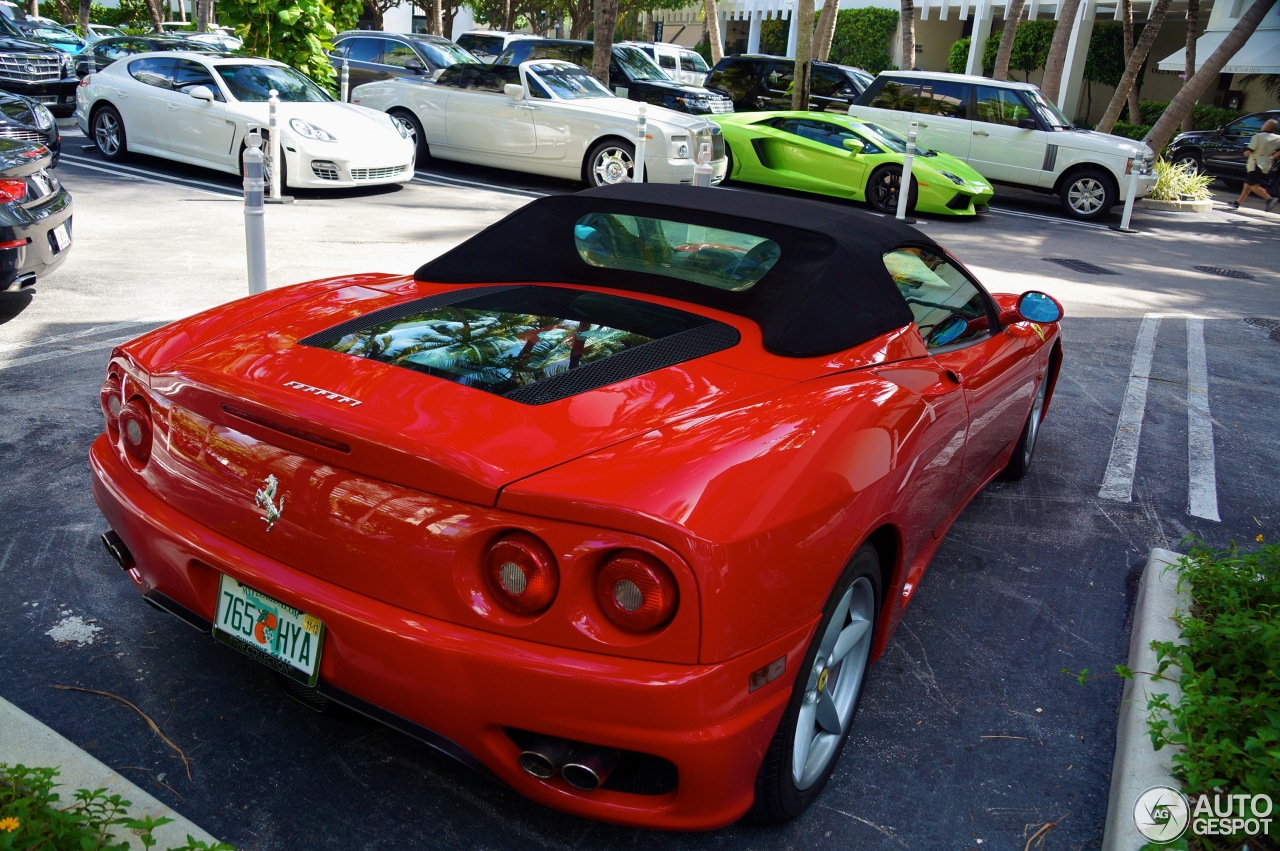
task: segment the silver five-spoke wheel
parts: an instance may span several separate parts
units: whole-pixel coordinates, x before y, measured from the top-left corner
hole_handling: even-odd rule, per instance
[[[594,187],[628,182],[633,179],[634,149],[630,143],[618,140],[603,142],[595,146],[588,155],[587,166],[587,182]]]

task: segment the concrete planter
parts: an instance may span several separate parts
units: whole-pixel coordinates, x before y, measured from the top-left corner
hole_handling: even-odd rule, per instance
[[[1214,203],[1212,199],[1188,201],[1181,201],[1177,200],[1171,201],[1149,199],[1142,199],[1138,202],[1143,208],[1179,212],[1187,212],[1203,214],[1211,211]]]

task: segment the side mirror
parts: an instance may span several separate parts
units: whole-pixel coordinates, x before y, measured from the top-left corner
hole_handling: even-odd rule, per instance
[[[421,74],[426,72],[426,67],[421,60],[415,58],[407,59],[402,67],[416,74]]]
[[[1018,129],[1035,130],[1039,128],[1034,118],[1025,117],[1018,120],[1017,125]]]
[[[211,103],[216,99],[213,93],[206,85],[197,85],[188,90],[189,96],[195,99],[203,101],[207,103]]]
[[[1021,295],[1013,308],[1003,311],[999,317],[1001,326],[1023,321],[1038,323],[1049,323],[1058,322],[1064,315],[1063,308],[1057,300],[1045,293],[1037,291],[1028,291]]]
[[[524,88],[522,85],[513,83],[506,83],[503,90],[505,95],[515,100],[520,100],[524,98]]]
[[[844,148],[850,151],[855,156],[863,152],[865,144],[862,140],[851,138],[847,138],[842,143]]]
[[[83,78],[91,73],[89,61],[82,60],[77,63],[75,73],[78,78]]]

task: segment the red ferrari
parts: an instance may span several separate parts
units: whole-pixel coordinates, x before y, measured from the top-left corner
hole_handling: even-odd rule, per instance
[[[968,501],[993,477],[1027,472],[1061,363],[1060,305],[1046,294],[993,295],[930,238],[893,220],[804,200],[680,186],[623,185],[536,200],[411,275],[355,275],[272,290],[163,327],[114,350],[100,394],[106,429],[91,448],[95,498],[110,527],[103,540],[145,598],[321,695],[387,722],[540,802],[581,816],[646,827],[707,830],[749,814],[768,823],[795,818],[821,793],[851,728],[868,665],[883,651],[941,539]]]

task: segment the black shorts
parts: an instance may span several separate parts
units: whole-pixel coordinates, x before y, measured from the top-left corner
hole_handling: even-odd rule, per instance
[[[1251,169],[1247,171],[1245,178],[1245,184],[1250,186],[1261,185],[1269,180],[1270,175],[1255,169]]]

